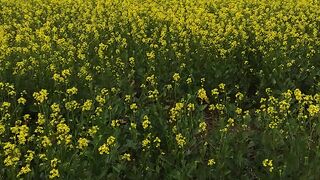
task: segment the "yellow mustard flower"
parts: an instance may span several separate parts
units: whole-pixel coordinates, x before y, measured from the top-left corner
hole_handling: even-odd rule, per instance
[[[151,127],[151,121],[150,123],[149,119],[147,115],[144,115],[142,125],[143,129],[147,129],[147,128]]]
[[[49,94],[46,89],[42,89],[38,92],[34,92],[33,95],[34,99],[40,104],[47,100],[48,98],[48,94]]]
[[[89,140],[85,138],[79,138],[78,142],[78,146],[76,146],[80,149],[83,149],[87,147],[89,142]]]
[[[174,75],[172,77],[175,82],[179,81],[180,77],[179,73],[174,73]]]
[[[102,145],[98,148],[99,154],[102,154],[100,155],[105,154],[109,154],[110,152],[110,148],[105,144]]]
[[[51,170],[50,170],[49,174],[50,172],[49,179],[51,179],[60,177],[60,175],[58,169],[53,169]]]
[[[21,168],[18,174],[17,173],[17,177],[19,177],[24,174],[26,174],[30,172],[31,172],[30,165],[31,164],[28,164],[22,167]]]
[[[26,103],[26,99],[23,97],[21,97],[16,101],[20,104],[25,105]]]
[[[122,160],[131,161],[131,155],[128,153],[124,153],[121,157]]]
[[[273,165],[273,160],[265,159],[264,159],[262,163],[264,167],[268,167],[270,172],[272,172],[274,168]]]
[[[214,159],[209,159],[207,163],[208,166],[212,166],[217,163],[215,161]]]
[[[186,143],[186,138],[180,133],[178,134],[177,134],[175,138],[179,148],[183,148]]]
[[[204,88],[200,88],[202,89],[199,89],[197,95],[200,100],[201,98],[201,100],[206,102],[209,103],[209,100],[207,96],[206,92]]]

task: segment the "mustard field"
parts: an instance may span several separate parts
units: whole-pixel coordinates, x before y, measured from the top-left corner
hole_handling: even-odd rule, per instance
[[[24,179],[29,180],[40,179],[178,179],[320,179],[320,2],[316,0],[115,0],[0,0],[0,180]]]

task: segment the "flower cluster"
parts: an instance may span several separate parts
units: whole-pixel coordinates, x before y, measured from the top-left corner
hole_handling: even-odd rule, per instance
[[[98,179],[208,179],[284,179],[290,177],[313,179],[317,177],[320,152],[319,140],[320,134],[320,78],[319,74],[320,40],[320,5],[318,0],[275,0],[271,1],[237,0],[124,0],[1,0],[0,6],[0,177],[7,179]]]

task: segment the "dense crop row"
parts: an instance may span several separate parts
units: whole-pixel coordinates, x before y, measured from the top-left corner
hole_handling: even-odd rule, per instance
[[[164,179],[232,179],[311,178],[318,179],[320,170],[320,122],[320,3],[316,0],[276,0],[272,1],[242,0],[237,1],[227,0],[144,0],[0,0],[0,179],[55,179],[147,179],[151,178]]]

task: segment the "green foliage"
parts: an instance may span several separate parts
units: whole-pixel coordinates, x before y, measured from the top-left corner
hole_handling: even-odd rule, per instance
[[[124,1],[104,0],[91,1],[87,0],[28,0],[24,1],[0,0],[0,179],[186,179],[317,179],[319,170],[320,102],[320,36],[319,2],[310,0],[286,1],[264,1],[242,0],[236,2],[219,0],[180,1],[174,0],[153,1],[129,0]]]

